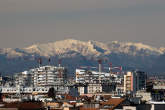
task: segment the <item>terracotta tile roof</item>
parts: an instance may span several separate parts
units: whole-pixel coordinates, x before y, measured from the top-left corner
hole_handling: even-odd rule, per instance
[[[76,98],[67,94],[66,93],[65,98],[68,100],[76,100]]]
[[[39,109],[44,108],[44,106],[42,102],[16,102],[14,103],[5,103],[5,106],[2,108],[18,108],[22,110],[25,109],[31,110],[34,109]]]
[[[80,110],[100,110],[97,108],[86,108],[80,107]]]
[[[108,110],[112,110],[120,104],[126,99],[123,98],[112,98],[110,99],[106,102],[101,102],[102,106],[107,105],[111,105],[114,106],[110,109]]]

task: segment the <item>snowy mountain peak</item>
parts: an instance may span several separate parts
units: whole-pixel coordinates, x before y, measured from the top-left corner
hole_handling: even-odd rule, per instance
[[[159,50],[163,53],[165,53],[165,47],[160,47],[160,49]]]
[[[20,49],[2,49],[0,52],[4,54],[4,50],[8,55],[9,56],[23,56],[25,53],[30,54],[39,54],[37,55],[48,57],[56,55],[62,55],[63,53],[64,57],[66,55],[72,56],[76,54],[80,54],[84,56],[93,56],[108,55],[112,53],[122,53],[130,55],[134,55],[134,56],[138,55],[142,56],[149,55],[160,55],[164,53],[165,52],[165,48],[160,48],[160,49],[146,45],[142,43],[123,42],[115,41],[114,41],[106,43],[95,41],[89,40],[91,41],[83,41],[72,39],[67,39],[65,40],[47,43],[45,44],[35,44],[26,48]],[[70,54],[72,55],[69,55]]]
[[[59,41],[42,44],[35,44],[26,48],[20,49],[22,48],[10,49],[12,48],[0,49],[0,61],[1,59],[0,65],[2,65],[0,69],[2,71],[8,73],[15,71],[13,72],[19,72],[29,68],[29,67],[33,67],[36,66],[37,62],[35,60],[36,58],[41,57],[46,60],[43,62],[45,63],[47,62],[47,58],[53,57],[53,59],[65,58],[64,63],[64,64],[68,65],[68,67],[72,68],[77,66],[78,65],[95,65],[96,67],[96,61],[99,57],[100,58],[106,59],[106,61],[110,61],[115,65],[123,65],[129,67],[133,67],[142,69],[151,70],[151,68],[156,67],[155,71],[156,70],[160,70],[161,69],[157,69],[157,65],[159,65],[161,61],[162,62],[163,62],[160,67],[164,64],[165,54],[165,48],[163,47],[159,48],[159,49],[142,43],[122,42],[116,41],[112,41],[107,43],[95,41],[82,41],[72,39],[68,39],[60,41]],[[161,71],[165,71],[163,66]],[[9,67],[9,64],[11,69],[5,69]]]
[[[159,49],[154,47],[152,47],[148,45],[146,45],[142,43],[125,42],[124,42],[113,41],[106,44],[109,46],[110,50],[117,52],[126,53],[134,55],[153,55],[151,54],[155,55],[159,55],[165,53],[163,52]]]

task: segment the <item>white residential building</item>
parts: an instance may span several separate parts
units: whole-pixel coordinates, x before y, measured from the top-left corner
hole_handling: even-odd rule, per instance
[[[83,94],[89,94],[100,93],[104,92],[106,93],[111,92],[113,91],[116,84],[122,84],[122,76],[115,74],[111,74],[110,72],[108,73],[100,71],[98,72],[99,71],[94,71],[82,69],[76,69],[76,83],[80,85],[79,90],[78,90],[80,95]],[[82,86],[83,85],[85,86]]]
[[[88,94],[90,94],[101,93],[102,91],[102,85],[100,84],[89,84],[88,87]]]
[[[21,73],[15,75],[16,82],[15,80],[16,87],[17,86],[24,86],[28,87],[26,86],[32,87],[30,86],[37,87],[47,87],[49,86],[50,87],[59,85],[58,86],[65,84],[63,83],[66,83],[66,69],[63,67],[46,66],[42,66],[42,67],[37,68],[29,70],[30,71],[25,71]]]
[[[121,85],[122,81],[122,78],[118,75],[104,72],[100,72],[87,70],[81,69],[76,69],[76,83],[84,83],[82,84],[87,83],[113,83],[111,82],[120,83]]]
[[[60,66],[61,67],[49,66],[43,66],[38,68],[32,69],[31,69],[28,71],[20,72],[22,73],[15,74],[14,78],[15,80],[14,82],[15,86],[9,87],[2,87],[2,93],[31,93],[35,92],[40,93],[47,93],[49,89],[53,87],[57,92],[62,93],[66,93],[70,90],[67,89],[69,88],[65,86],[66,82],[66,70],[65,68]]]

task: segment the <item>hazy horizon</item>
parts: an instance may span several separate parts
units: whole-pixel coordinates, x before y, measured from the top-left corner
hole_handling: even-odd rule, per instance
[[[99,41],[103,42],[112,41],[137,42],[141,42],[145,44],[158,47],[165,46],[165,21],[165,1],[163,0],[1,0],[0,3],[0,48],[21,48],[29,46],[36,43],[44,43],[57,41],[71,38],[73,39],[86,41],[91,40]]]

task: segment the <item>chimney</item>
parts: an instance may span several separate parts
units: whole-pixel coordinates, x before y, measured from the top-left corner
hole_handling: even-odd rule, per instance
[[[102,59],[98,60],[99,66],[99,72],[102,72],[102,60],[100,60]]]
[[[61,66],[61,60],[60,58],[58,62],[59,66],[60,68]]]

